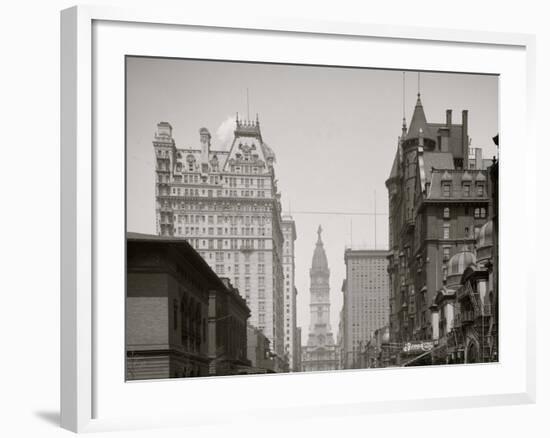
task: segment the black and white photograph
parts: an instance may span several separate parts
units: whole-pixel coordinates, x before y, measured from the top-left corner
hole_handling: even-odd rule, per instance
[[[310,372],[337,372],[354,369],[465,365],[499,362],[498,235],[499,75],[211,60],[125,56],[126,237],[125,370],[127,380],[137,380]]]

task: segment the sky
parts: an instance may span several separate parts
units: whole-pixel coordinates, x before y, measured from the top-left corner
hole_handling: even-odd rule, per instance
[[[428,122],[444,123],[446,109],[453,109],[453,123],[461,123],[461,110],[469,110],[469,132],[472,147],[482,147],[485,159],[497,154],[491,138],[498,132],[498,76],[404,71],[357,68],[285,65],[175,59],[129,57],[127,62],[127,231],[155,233],[155,178],[152,140],[159,121],[168,121],[172,126],[176,146],[199,148],[199,128],[206,127],[212,133],[212,149],[227,149],[230,144],[237,111],[240,118],[259,117],[263,139],[276,154],[275,172],[284,212],[293,214],[297,230],[296,250],[297,324],[302,327],[302,343],[307,339],[309,323],[309,272],[319,224],[323,229],[322,235],[330,269],[331,324],[335,338],[342,301],[341,285],[345,276],[344,252],[346,247],[388,249],[388,200],[385,182],[389,175],[401,129],[403,110],[409,126],[419,90]]]

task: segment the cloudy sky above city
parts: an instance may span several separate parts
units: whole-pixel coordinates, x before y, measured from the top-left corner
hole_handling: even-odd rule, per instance
[[[152,140],[158,121],[170,121],[177,147],[199,147],[199,129],[206,126],[212,134],[212,150],[228,149],[232,138],[236,112],[242,118],[259,116],[263,139],[277,155],[276,174],[284,211],[291,213],[296,223],[298,237],[296,243],[296,286],[298,290],[298,326],[302,326],[302,340],[306,341],[309,322],[309,271],[319,225],[323,226],[323,238],[331,272],[331,324],[336,338],[339,311],[342,305],[341,285],[345,276],[344,251],[346,246],[386,249],[388,244],[387,195],[385,185],[397,147],[404,104],[406,121],[410,122],[418,91],[418,73],[405,72],[405,94],[402,71],[240,63],[150,58],[127,58],[127,231],[155,233],[155,178]],[[461,123],[461,110],[469,110],[469,132],[472,147],[483,147],[484,157],[490,158],[497,153],[491,139],[498,131],[498,78],[494,76],[422,72],[420,76],[420,92],[428,122],[445,122],[445,109],[453,109],[453,123]],[[373,215],[375,204],[378,215],[375,223]]]

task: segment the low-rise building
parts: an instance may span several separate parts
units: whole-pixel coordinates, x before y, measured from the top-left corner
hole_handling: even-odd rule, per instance
[[[251,364],[251,367],[248,373],[255,374],[274,373],[276,368],[275,357],[277,356],[271,352],[270,345],[270,341],[262,331],[248,324],[247,331],[247,352],[248,358]]]
[[[250,310],[246,304],[245,299],[241,297],[237,289],[233,287],[228,278],[221,278],[224,288],[217,288],[209,291],[209,316],[208,320],[209,330],[208,349],[210,364],[210,375],[233,375],[239,373],[251,365],[247,358],[247,320],[250,316]]]
[[[228,283],[221,280],[186,240],[167,236],[127,233],[126,339],[126,378],[130,380],[206,376],[234,371],[236,364],[246,365],[246,322],[250,312],[244,301]]]

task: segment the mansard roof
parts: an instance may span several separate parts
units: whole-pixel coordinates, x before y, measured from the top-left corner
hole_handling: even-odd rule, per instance
[[[454,167],[452,155],[450,153],[434,152],[425,152],[419,152],[417,162],[420,189],[423,193],[426,189],[426,184],[431,182],[433,169],[440,168],[447,169],[451,169]]]
[[[257,117],[256,121],[245,121],[237,119],[234,134],[234,138],[230,148],[229,155],[224,165],[235,163],[236,164],[256,164],[261,166],[274,163],[276,158],[274,152],[267,144],[263,142],[260,129],[260,124]]]
[[[426,197],[428,199],[464,199],[462,187],[464,173],[468,173],[473,176],[473,180],[477,182],[479,173],[486,173],[486,170],[473,170],[437,169],[434,168],[431,173],[430,184],[430,188]],[[444,181],[451,184],[450,196],[443,196],[442,184]],[[478,197],[472,192],[469,197],[474,200],[485,200],[485,197]],[[450,177],[450,179],[445,178],[444,175]]]
[[[183,148],[176,150],[174,166],[174,170],[176,173],[187,170],[190,162],[198,164],[201,162],[201,150],[192,148]],[[208,157],[208,160],[211,165],[217,161],[220,170],[221,170],[229,154],[229,151],[217,150],[210,149]],[[181,164],[181,169],[178,169],[178,163]]]
[[[449,131],[449,152],[451,152],[454,157],[458,158],[462,157],[463,153],[462,146],[463,148],[462,133],[462,124],[451,124]],[[448,126],[444,123],[428,123],[429,129],[436,134],[435,139],[440,130],[447,130]]]

